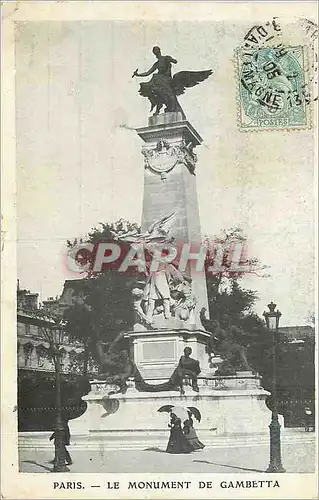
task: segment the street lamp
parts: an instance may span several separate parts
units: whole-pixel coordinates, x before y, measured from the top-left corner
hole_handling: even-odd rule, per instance
[[[277,392],[276,373],[276,346],[279,321],[282,314],[279,310],[275,311],[277,305],[271,301],[268,305],[269,311],[263,313],[267,327],[270,331],[272,336],[272,407],[272,415],[271,422],[269,426],[270,434],[270,461],[266,472],[275,473],[286,472],[281,462],[281,446],[280,429],[281,427],[278,418]]]
[[[59,328],[53,328],[52,334],[53,341],[52,345],[53,357],[55,368],[56,396],[56,411],[57,409],[54,435],[55,433],[54,445],[55,443],[55,461],[53,469],[53,472],[66,472],[70,470],[66,465],[65,442],[65,425],[62,418],[61,384],[61,348],[60,348],[63,338],[64,332],[62,328],[58,327]]]
[[[63,342],[65,331],[63,320],[59,317],[54,317],[48,314],[44,311],[38,310],[36,314],[39,321],[39,328],[44,338],[49,344],[51,353],[55,368],[56,403],[56,416],[54,433],[55,457],[54,466],[52,472],[66,472],[70,470],[66,465],[65,440],[65,425],[62,418],[61,384],[61,346]]]

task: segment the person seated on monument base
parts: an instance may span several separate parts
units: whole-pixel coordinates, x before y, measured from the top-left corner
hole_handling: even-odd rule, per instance
[[[191,381],[192,388],[195,392],[199,392],[199,389],[197,381],[198,376],[201,371],[200,368],[199,361],[194,359],[190,357],[192,350],[190,347],[184,347],[184,355],[181,356],[178,365],[173,374],[171,378],[180,388],[181,394],[186,394],[183,387],[185,378],[189,378]]]

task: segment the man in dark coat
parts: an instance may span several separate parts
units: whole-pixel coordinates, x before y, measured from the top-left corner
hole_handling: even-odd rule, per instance
[[[70,445],[70,432],[69,428],[68,423],[67,421],[64,421],[63,426],[64,424],[63,444],[64,449],[65,459],[67,465],[71,465],[72,464],[72,460],[70,455],[66,447]],[[56,445],[56,432],[54,431],[50,437],[50,441],[53,440]],[[57,463],[57,459],[56,452],[57,448],[55,445],[55,456],[51,463],[55,464]]]

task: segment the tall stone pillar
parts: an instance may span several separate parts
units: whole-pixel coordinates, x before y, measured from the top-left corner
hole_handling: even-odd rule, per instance
[[[142,149],[145,164],[143,208],[142,217],[142,231],[147,230],[153,222],[172,212],[176,212],[176,218],[170,234],[180,248],[184,245],[191,244],[190,251],[195,254],[201,249],[201,232],[196,185],[195,169],[197,158],[194,152],[195,147],[201,144],[202,139],[194,128],[187,120],[183,120],[180,112],[166,113],[149,118],[149,126],[137,129],[137,133],[145,143]],[[203,264],[196,269],[197,260],[189,260],[187,267],[187,273],[192,279],[192,288],[197,300],[197,304],[193,327],[202,328],[199,318],[199,310],[203,307],[207,308],[207,296],[206,281]]]
[[[203,140],[188,121],[183,119],[180,112],[173,113],[169,112],[149,118],[149,126],[137,129],[137,133],[144,143],[142,150],[145,165],[142,222],[142,234],[146,231],[157,221],[161,221],[166,215],[174,213],[175,217],[168,236],[174,238],[174,243],[179,250],[189,251],[195,254],[199,252],[201,247],[201,234],[196,185],[195,167],[197,158],[194,150]],[[196,305],[187,319],[172,315],[167,318],[164,313],[154,314],[151,325],[136,324],[133,331],[126,334],[131,344],[131,350],[134,360],[144,379],[168,380],[174,369],[185,347],[191,347],[193,357],[199,360],[203,375],[209,371],[206,349],[209,334],[203,330],[198,313],[202,307],[208,308],[206,282],[203,257],[202,262],[198,267],[198,260],[189,260],[184,272],[191,287],[191,294],[195,295]]]

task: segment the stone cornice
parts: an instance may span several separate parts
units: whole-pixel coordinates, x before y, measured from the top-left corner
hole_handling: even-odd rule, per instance
[[[148,142],[156,141],[160,138],[176,137],[180,136],[184,137],[187,142],[191,141],[195,147],[201,144],[203,140],[195,129],[186,119],[182,121],[169,123],[165,124],[165,123],[156,125],[138,128],[136,130],[138,134],[142,139],[143,141]]]

